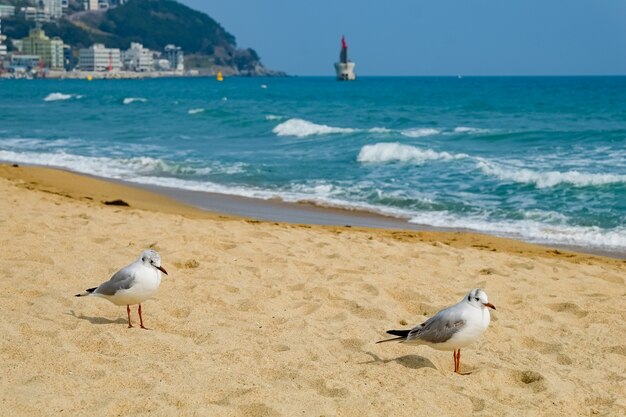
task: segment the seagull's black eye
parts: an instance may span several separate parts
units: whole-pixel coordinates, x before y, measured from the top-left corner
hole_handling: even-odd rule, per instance
[[[479,301],[479,298],[475,298],[475,301]]]

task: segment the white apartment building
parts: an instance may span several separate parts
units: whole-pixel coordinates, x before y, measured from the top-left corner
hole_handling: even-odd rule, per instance
[[[11,17],[15,15],[15,6],[5,5],[0,5],[0,18],[5,17]]]
[[[153,70],[154,64],[152,51],[143,47],[143,45],[139,43],[131,43],[130,48],[122,53],[122,60],[123,68],[130,71],[145,72]]]
[[[43,0],[44,9],[49,18],[58,19],[62,17],[63,13],[63,9],[62,0]]]
[[[6,58],[7,52],[7,46],[2,43],[6,40],[6,36],[2,34],[2,23],[0,18],[0,67],[2,66],[5,56]]]
[[[184,70],[184,55],[181,48],[171,44],[165,47],[164,54],[165,59],[169,61],[171,70],[181,74]]]
[[[79,54],[79,61],[78,65],[81,71],[119,71],[121,68],[121,57],[120,50],[116,48],[107,48],[102,44],[95,44],[90,47],[85,49],[80,49]]]

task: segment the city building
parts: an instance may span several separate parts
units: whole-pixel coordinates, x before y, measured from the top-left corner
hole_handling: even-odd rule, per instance
[[[18,69],[28,70],[37,68],[41,58],[37,55],[22,55],[12,54],[10,60],[10,67],[15,70]]]
[[[170,69],[178,73],[182,73],[184,70],[184,55],[181,48],[171,44],[165,47],[164,57],[170,64]]]
[[[15,6],[5,5],[0,5],[0,18],[5,17],[11,17],[15,15]]]
[[[43,0],[39,5],[42,7],[33,7],[29,6],[27,7],[23,7],[19,10],[23,13],[26,20],[32,20],[38,22],[50,22],[51,18],[49,9],[44,6]]]
[[[144,48],[142,44],[133,42],[128,50],[122,52],[122,65],[125,70],[141,72],[145,72],[153,70],[154,64],[152,51],[146,48]]]
[[[2,67],[6,56],[7,54],[7,47],[4,43],[5,39],[6,41],[6,36],[2,34],[2,22],[0,18],[0,67]]]
[[[12,43],[14,51],[16,51],[20,53],[23,53],[23,44],[22,40],[18,39],[12,39]]]
[[[23,13],[26,20],[36,20],[37,16],[38,10],[36,7],[32,7],[28,6],[30,7],[24,7],[19,10]]]
[[[62,0],[42,0],[43,8],[48,17],[52,19],[58,19],[62,17],[63,13],[63,9]]]
[[[93,2],[89,0],[85,2],[90,4],[85,7],[88,10],[106,9],[115,7],[123,4],[126,3],[126,0],[98,0],[94,3],[97,3],[97,7],[98,8],[94,9],[90,7],[94,7]]]
[[[64,63],[63,42],[60,38],[56,37],[52,39],[46,36],[44,31],[40,28],[34,28],[30,30],[28,37],[22,39],[22,50],[25,55],[38,55],[43,62],[43,66],[52,69],[59,70],[64,69]]]
[[[119,71],[121,68],[121,57],[120,50],[116,48],[107,48],[102,44],[95,44],[90,47],[85,49],[80,49],[79,54],[79,61],[78,65],[80,70],[87,71]]]

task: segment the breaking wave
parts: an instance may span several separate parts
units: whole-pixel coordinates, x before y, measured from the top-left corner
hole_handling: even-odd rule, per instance
[[[302,119],[292,118],[276,126],[273,130],[274,133],[279,136],[287,136],[306,137],[316,135],[336,134],[343,133],[352,133],[358,130],[355,129],[335,127],[317,124]]]
[[[533,184],[538,188],[548,188],[563,184],[567,184],[579,187],[608,185],[613,184],[626,183],[626,175],[611,174],[603,173],[587,173],[576,171],[568,171],[564,172],[554,171],[535,171],[525,168],[506,168],[498,164],[487,161],[483,159],[477,163],[477,167],[484,173],[502,180],[525,184]]]
[[[440,131],[436,129],[430,128],[414,128],[410,129],[407,129],[400,131],[401,134],[408,137],[415,138],[430,136],[436,135],[440,133]]]
[[[188,114],[195,115],[193,114],[198,114],[203,112],[206,110],[203,108],[197,108],[193,109],[190,109],[188,112]]]
[[[130,104],[134,102],[146,102],[147,100],[148,99],[137,97],[131,97],[127,98],[124,98],[123,100],[123,104],[128,105],[126,104]]]
[[[79,99],[83,97],[82,95],[68,94],[61,93],[59,92],[54,92],[56,93],[51,93],[42,100],[47,101],[45,102],[60,101],[69,100],[75,98],[75,99]]]
[[[396,143],[378,143],[376,144],[363,146],[358,155],[357,161],[363,163],[377,163],[400,162],[411,162],[419,164],[431,160],[451,160],[468,158],[469,156],[465,154],[453,154],[446,152],[439,152],[428,149],[420,149],[413,146]]]
[[[491,129],[486,129],[470,127],[463,126],[459,126],[453,129],[453,133],[458,133],[477,134],[481,134],[493,132],[492,131]]]

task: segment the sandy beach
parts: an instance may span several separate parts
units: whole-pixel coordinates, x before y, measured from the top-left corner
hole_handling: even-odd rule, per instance
[[[0,165],[0,305],[2,336],[0,343],[0,416],[119,416],[123,415],[178,416],[618,416],[626,414],[626,260],[576,253],[478,234],[411,231],[304,225],[260,221],[202,211],[148,191],[52,169]],[[377,345],[389,328],[410,328],[444,307],[455,303],[472,287],[483,287],[497,308],[482,340],[462,352],[462,370],[472,372],[464,377],[453,373],[452,353],[393,343]],[[99,284],[150,247],[159,251],[167,272],[156,298],[143,303],[144,319],[150,331],[126,327],[126,309],[97,298],[74,298],[74,294]],[[129,207],[103,204],[118,198],[128,203]]]

